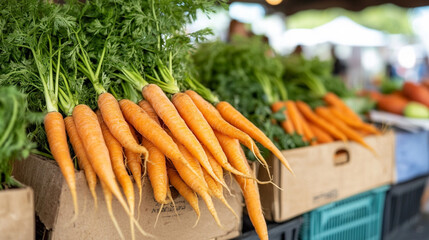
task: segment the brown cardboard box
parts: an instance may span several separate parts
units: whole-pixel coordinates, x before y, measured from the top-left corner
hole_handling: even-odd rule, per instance
[[[98,211],[94,207],[93,200],[88,189],[83,172],[76,172],[77,193],[79,200],[79,216],[76,222],[70,222],[74,214],[73,206],[70,192],[55,161],[43,159],[37,156],[30,156],[29,158],[15,165],[14,174],[15,178],[34,188],[36,212],[42,222],[49,231],[50,239],[56,240],[79,239],[100,239],[107,240],[120,238],[112,223],[107,212],[103,194],[100,186],[97,187],[98,203]],[[153,198],[153,193],[149,181],[145,178],[143,188],[143,195],[140,209],[140,217],[138,221],[144,230],[160,239],[221,239],[225,237],[231,238],[239,235],[241,224],[228,209],[221,204],[217,199],[213,199],[219,217],[224,228],[218,227],[201,198],[199,202],[201,217],[197,226],[192,228],[197,218],[192,208],[181,196],[174,196],[177,210],[179,217],[177,217],[172,205],[165,206],[160,216],[156,228],[154,225],[160,206]],[[234,197],[225,192],[225,197],[237,214],[241,217],[242,211],[242,199],[240,189],[237,183],[226,175],[226,180]],[[126,239],[130,239],[129,218],[122,209],[117,200],[113,201],[113,210]],[[137,239],[154,239],[144,237],[136,232]],[[136,186],[136,203],[139,201]]]
[[[5,240],[29,240],[34,239],[35,231],[35,222],[34,209],[33,192],[30,187],[22,187],[24,188],[9,189],[0,191],[0,239]]]
[[[269,162],[274,179],[273,180],[283,191],[276,188],[269,184],[260,185],[261,200],[265,217],[269,220],[279,222],[287,220],[321,206],[386,184],[392,184],[394,177],[394,132],[389,132],[380,136],[372,136],[365,138],[366,142],[376,150],[376,155],[354,142],[345,143],[339,142],[284,151],[284,155],[291,165],[296,176],[291,175],[284,166],[276,159],[270,159]],[[267,179],[266,171],[260,171],[258,177],[262,180]]]

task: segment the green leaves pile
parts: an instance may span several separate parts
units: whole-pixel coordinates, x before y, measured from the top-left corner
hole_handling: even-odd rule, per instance
[[[340,78],[332,75],[332,61],[322,61],[317,58],[307,59],[300,55],[278,56],[258,37],[248,39],[236,38],[230,43],[217,42],[201,44],[199,48],[193,53],[193,60],[198,78],[201,82],[218,95],[220,99],[230,102],[235,107],[257,126],[267,134],[280,149],[290,149],[308,145],[300,135],[287,135],[283,129],[273,122],[284,120],[284,115],[279,112],[272,113],[270,106],[277,101],[294,100],[305,101],[313,107],[325,104],[322,98],[327,92],[332,92],[343,98],[349,97],[354,95],[345,85]]]
[[[27,137],[26,128],[30,120],[31,114],[28,114],[26,96],[18,91],[16,88],[10,87],[0,87],[0,190],[11,186],[16,185],[12,177],[11,179],[12,167],[13,161],[25,158],[30,154],[30,150],[35,146]]]
[[[281,82],[284,69],[280,58],[276,56],[270,56],[270,47],[259,38],[245,39],[237,38],[231,43],[217,42],[201,44],[197,50],[193,55],[193,59],[198,78],[205,85],[219,96],[219,98],[230,103],[259,128],[281,149],[288,149],[305,146],[306,144],[299,135],[287,135],[281,127],[276,124],[273,124],[272,120],[284,120],[283,114],[273,114],[270,108],[271,104],[279,100],[287,100],[287,94],[284,87]],[[251,159],[251,153],[247,156]]]
[[[340,97],[348,97],[354,94],[348,89],[340,78],[332,75],[333,66],[331,61],[322,61],[317,58],[311,59],[306,59],[301,55],[290,55],[282,58],[284,69],[283,79],[288,90],[289,98],[293,100],[302,100],[314,107],[323,104],[321,97],[328,92],[332,92]]]

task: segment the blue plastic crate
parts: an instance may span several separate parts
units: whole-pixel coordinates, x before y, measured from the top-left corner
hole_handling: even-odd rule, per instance
[[[397,183],[404,182],[429,173],[429,131],[422,131],[415,133],[406,132],[397,130],[395,133],[396,145],[395,150],[396,172],[397,179]]]
[[[335,202],[324,206],[304,215],[304,223],[301,234],[303,240],[377,240],[381,239],[384,204],[385,195],[390,186],[384,186],[337,202]]]

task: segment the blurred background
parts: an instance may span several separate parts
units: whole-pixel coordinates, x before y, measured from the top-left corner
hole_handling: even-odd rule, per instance
[[[238,1],[231,2],[228,11],[220,7],[217,11],[208,17],[202,14],[187,28],[191,32],[210,26],[213,30],[213,34],[208,40],[220,39],[228,42],[233,34],[248,37],[255,35],[261,35],[278,54],[285,55],[300,53],[308,59],[317,57],[321,60],[332,60],[334,65],[333,73],[341,77],[347,86],[355,90],[376,88],[384,81],[400,82],[405,80],[416,82],[421,82],[429,78],[429,29],[426,25],[429,21],[429,6],[424,6],[428,2],[422,1],[412,1],[412,3],[397,2],[400,6],[389,3],[372,6],[367,6],[378,1],[365,1],[358,3],[354,1],[294,1],[269,0],[252,2]]]

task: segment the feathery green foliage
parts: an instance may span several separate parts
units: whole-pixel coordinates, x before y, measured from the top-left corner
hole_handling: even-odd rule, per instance
[[[26,96],[13,87],[0,87],[0,190],[11,186],[16,185],[12,177],[11,179],[12,165],[15,160],[19,160],[27,157],[35,146],[35,144],[30,141],[26,133],[26,128],[30,121],[34,121],[34,116],[28,112],[27,105]]]
[[[197,9],[207,13],[214,11],[214,7],[219,4],[225,6],[225,0],[94,0],[83,2],[76,0],[70,0],[61,5],[39,0],[0,0],[0,86],[14,85],[28,95],[28,106],[30,110],[43,112],[60,110],[64,115],[69,115],[74,105],[80,103],[89,105],[92,109],[96,109],[98,93],[110,90],[118,99],[131,96],[133,100],[139,100],[138,95],[123,78],[118,77],[124,69],[133,71],[148,83],[156,82],[168,92],[173,93],[179,91],[184,85],[188,74],[189,54],[195,43],[201,41],[210,31],[205,29],[192,33],[186,32],[185,25],[196,18]],[[37,124],[30,127],[33,139],[39,144],[39,150],[49,152],[46,142],[46,137],[41,124]]]

